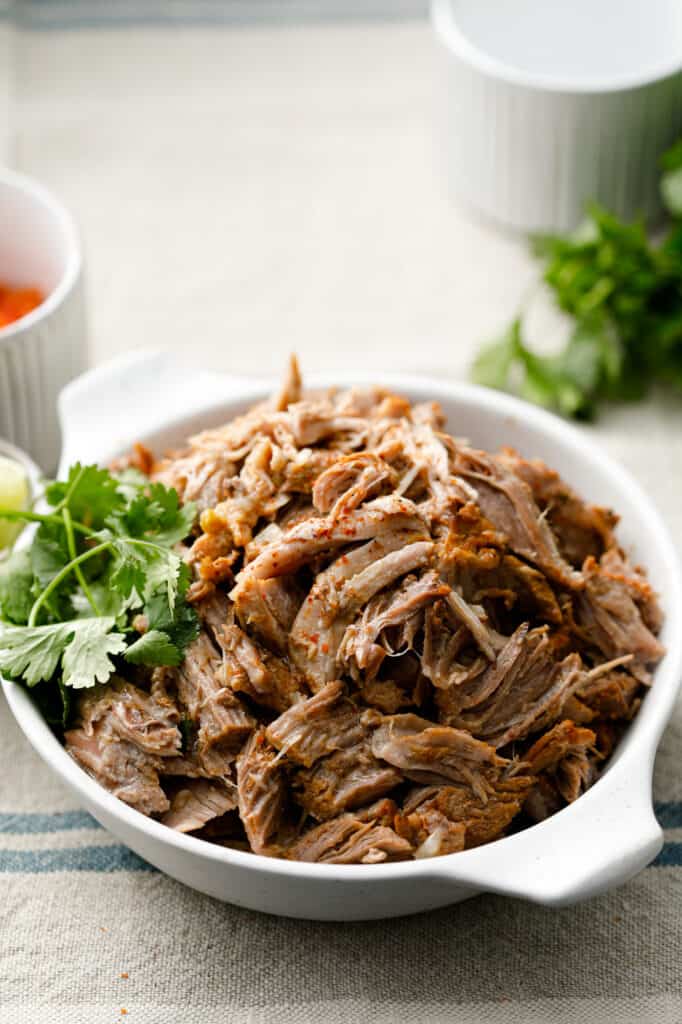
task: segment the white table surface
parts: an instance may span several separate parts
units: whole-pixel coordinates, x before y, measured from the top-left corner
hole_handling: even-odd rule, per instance
[[[464,373],[474,342],[496,330],[513,311],[534,271],[520,243],[474,222],[450,203],[434,137],[432,39],[426,22],[403,23],[219,29],[144,29],[21,34],[16,45],[12,158],[22,168],[45,179],[72,208],[83,231],[90,282],[93,359],[99,361],[129,346],[159,342],[221,367],[253,372],[279,367],[293,347],[309,369],[363,366]]]

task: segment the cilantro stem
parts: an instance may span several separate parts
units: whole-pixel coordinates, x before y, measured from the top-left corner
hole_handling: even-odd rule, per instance
[[[151,541],[129,537],[122,537],[121,540],[130,545],[146,547],[150,548],[163,555],[169,555],[169,549]]]
[[[62,515],[66,533],[68,551],[72,560],[76,559],[77,554],[74,536],[73,521],[67,505],[62,510]],[[76,564],[74,568],[78,581],[84,593],[96,616],[101,614],[86,580],[82,572],[80,565]]]
[[[55,513],[60,513],[63,509],[67,508],[71,497],[74,491],[79,484],[84,474],[86,468],[85,466],[81,466],[68,488],[64,496],[55,508]]]
[[[64,523],[63,519],[60,515],[52,514],[42,514],[24,510],[7,509],[0,507],[0,519],[32,522],[49,523],[54,523],[63,527]],[[72,521],[72,527],[74,531],[81,533],[87,536],[94,535],[95,531],[76,521]]]
[[[27,625],[31,627],[36,625],[38,613],[51,594],[68,574],[87,560],[113,547],[111,541],[106,541],[92,548],[73,559],[54,577],[36,600],[32,606]],[[60,516],[59,521],[64,523]]]

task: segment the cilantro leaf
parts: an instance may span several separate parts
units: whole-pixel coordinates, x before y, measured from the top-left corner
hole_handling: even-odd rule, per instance
[[[109,582],[112,588],[127,599],[134,590],[146,599],[161,587],[165,588],[167,601],[172,613],[179,591],[182,560],[174,551],[159,546],[155,543],[139,541],[123,538],[112,538],[112,548],[114,555]]]
[[[101,615],[114,617],[117,627],[122,630],[126,628],[130,612],[142,608],[143,601],[134,588],[125,599],[102,580],[96,580],[90,583],[90,590]],[[82,592],[78,591],[71,598],[72,609],[75,617],[82,618],[91,617],[92,609],[88,600]]]
[[[63,672],[63,685],[75,688],[88,687],[107,680],[115,668],[108,656],[122,653],[126,646],[124,635],[109,632],[115,624],[112,617],[102,617],[31,627],[10,627],[0,630],[0,669],[13,678],[21,678],[29,687],[53,677],[61,660]]]
[[[500,339],[484,347],[475,360],[472,367],[472,378],[476,383],[499,390],[508,390],[510,385],[510,375],[519,354],[521,321],[519,317],[512,322],[507,330]]]
[[[668,211],[675,216],[682,216],[682,166],[676,169],[668,172],[662,176],[660,188],[663,200]]]
[[[146,583],[145,568],[145,559],[139,555],[136,549],[131,549],[119,541],[113,547],[113,556],[107,581],[112,593],[117,594],[126,601],[134,593],[144,592]]]
[[[626,223],[596,203],[589,206],[586,219],[577,230],[566,235],[546,234],[531,239],[534,254],[542,263],[542,275],[559,308],[574,320],[574,330],[568,340],[552,357],[535,353],[522,341],[520,319],[514,321],[500,341],[483,349],[472,366],[472,378],[489,386],[518,393],[529,400],[554,409],[567,416],[584,417],[592,415],[604,400],[630,401],[642,398],[654,384],[663,383],[682,391],[682,139],[662,157],[661,191],[665,204],[675,220],[669,234],[660,241],[649,238],[642,222]]]
[[[676,142],[667,150],[663,153],[660,159],[660,165],[664,171],[670,171],[682,167],[682,138]]]
[[[662,198],[669,213],[676,217],[682,216],[682,140],[681,139],[662,155],[660,163],[663,171],[660,184]]]
[[[141,471],[133,467],[128,467],[115,474],[119,492],[123,497],[126,502],[132,501],[140,491],[149,485],[149,480]]]
[[[40,705],[51,720],[65,722],[69,714],[70,692],[106,681],[115,669],[115,657],[124,656],[133,665],[179,665],[186,647],[198,633],[198,618],[185,599],[189,585],[189,571],[174,547],[191,532],[197,510],[192,504],[181,506],[177,492],[130,470],[118,477],[96,466],[71,466],[66,480],[49,484],[46,497],[52,511],[47,514],[30,512],[40,524],[29,549],[12,555],[0,568],[0,670],[39,691]],[[142,610],[149,624],[145,635],[132,639],[134,615]]]
[[[92,465],[83,466],[77,462],[70,469],[66,481],[55,481],[48,485],[45,492],[46,499],[51,506],[58,507],[66,503],[74,519],[93,529],[100,529],[106,518],[123,505],[124,499],[119,490],[119,482],[108,470]]]
[[[6,673],[12,678],[23,677],[23,681],[30,687],[43,680],[50,680],[54,674],[70,635],[65,624],[58,623],[36,627],[12,627],[3,629],[0,633],[0,670]]]
[[[81,619],[66,625],[72,627],[72,637],[64,650],[62,662],[63,674],[62,680],[64,685],[76,689],[91,687],[97,682],[102,683],[108,679],[115,668],[109,656],[123,653],[126,647],[125,637],[121,633],[110,632],[115,623],[111,617],[89,619]]]
[[[163,551],[150,558],[146,566],[146,582],[144,594],[147,598],[161,587],[165,587],[166,595],[170,609],[173,613],[178,595],[180,574],[183,563],[179,555],[172,551]]]
[[[182,660],[183,654],[165,632],[154,629],[143,634],[140,638],[127,648],[125,655],[126,660],[133,664],[140,664],[160,666],[177,666]]]
[[[189,571],[184,562],[181,567],[178,582],[178,598],[172,611],[169,606],[166,591],[153,592],[146,602],[144,611],[148,622],[149,629],[155,629],[166,633],[180,650],[184,650],[199,634],[199,623],[197,614],[193,607],[183,600],[189,585]]]
[[[192,503],[180,506],[177,492],[159,483],[151,483],[133,497],[125,507],[113,513],[107,520],[107,527],[116,535],[121,536],[146,537],[160,545],[170,547],[184,539],[190,533],[196,514],[196,506]]]
[[[564,415],[585,418],[591,416],[597,395],[611,386],[620,378],[622,361],[621,350],[608,321],[595,315],[578,321],[564,348],[554,355],[541,355],[532,351],[523,340],[521,318],[514,320],[505,335],[497,342],[482,351],[472,368],[474,381],[502,390],[516,390],[527,400],[539,405],[556,409]]]
[[[153,504],[162,512],[158,517],[155,541],[166,546],[173,546],[186,538],[190,533],[196,518],[197,509],[195,503],[187,502],[180,507],[179,498],[176,490],[166,488],[158,482],[150,486],[150,493]]]
[[[41,590],[47,586],[70,559],[65,529],[58,524],[46,522],[41,524],[35,536],[30,550],[31,554],[31,561],[37,590]],[[68,580],[68,586],[73,587],[73,580]]]
[[[34,579],[30,552],[26,549],[13,552],[4,562],[0,563],[0,617],[12,623],[22,625],[26,623],[33,603],[34,597],[32,590]]]

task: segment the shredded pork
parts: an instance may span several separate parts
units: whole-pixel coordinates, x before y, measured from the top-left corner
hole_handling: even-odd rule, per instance
[[[637,712],[663,650],[658,638],[663,616],[643,570],[632,566],[617,542],[615,514],[584,502],[554,471],[509,449],[483,452],[444,433],[445,420],[436,402],[418,405],[378,388],[305,395],[295,359],[277,395],[227,424],[192,437],[185,448],[144,469],[199,506],[199,522],[180,550],[193,578],[187,596],[196,608],[202,629],[180,665],[109,682],[82,697],[65,741],[71,754],[94,778],[125,802],[177,830],[265,855],[331,864],[367,864],[453,853],[486,843],[548,816],[574,800],[596,780],[623,729]]]

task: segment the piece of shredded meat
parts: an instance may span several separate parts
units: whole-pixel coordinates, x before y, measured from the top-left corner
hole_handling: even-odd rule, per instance
[[[165,813],[169,807],[169,801],[160,784],[159,775],[164,769],[164,762],[177,757],[181,748],[181,735],[177,724],[180,714],[171,702],[161,701],[130,683],[114,678],[111,682],[86,694],[79,701],[77,726],[65,733],[66,749],[77,762],[103,786],[124,802],[148,815]]]
[[[439,691],[436,700],[443,720],[499,747],[538,731],[541,725],[549,725],[559,717],[567,700],[578,687],[583,678],[579,656],[573,652],[558,662],[546,626],[531,630],[525,622],[511,636],[493,664],[475,678]]]
[[[362,820],[350,812],[309,830],[296,842],[288,848],[287,855],[294,860],[333,864],[369,864],[408,859],[413,855],[413,848],[409,841],[387,826]]]
[[[402,812],[395,820],[395,826],[399,834],[409,839],[417,848],[421,857],[432,856],[451,851],[442,848],[444,844],[455,844],[452,851],[481,845],[502,834],[522,808],[534,784],[534,779],[528,775],[502,774],[483,800],[467,785],[428,786],[413,791],[405,801]]]
[[[265,852],[270,841],[276,834],[282,822],[286,799],[286,789],[282,764],[278,761],[275,750],[266,742],[264,730],[256,730],[247,742],[237,762],[238,798],[239,814],[252,849],[256,852]]]
[[[650,683],[652,669],[663,655],[663,648],[643,618],[641,608],[636,599],[638,593],[633,591],[634,581],[619,571],[613,571],[613,563],[606,555],[598,562],[590,555],[583,565],[583,576],[586,582],[585,588],[576,601],[574,612],[575,628],[581,642],[608,660],[630,654],[633,658],[628,667],[629,672],[643,683]],[[622,562],[616,566],[620,570]]]
[[[557,542],[557,547],[566,560],[577,569],[581,568],[585,559],[591,556],[598,558],[607,551],[615,548],[616,543],[614,533],[618,518],[611,510],[586,504],[561,478],[556,472],[537,459],[527,460],[511,449],[504,449],[498,459],[528,484],[541,513],[545,514]]]
[[[183,449],[160,458],[141,446],[120,462],[176,488],[182,502],[196,502],[199,518],[178,550],[191,576],[187,597],[198,613],[201,630],[177,668],[136,669],[80,696],[65,739],[68,751],[103,786],[135,808],[182,832],[258,854],[326,864],[366,864],[451,854],[486,843],[547,817],[578,798],[597,778],[645,696],[661,656],[662,611],[644,571],[618,546],[616,513],[589,503],[545,463],[506,448],[492,454],[446,433],[446,416],[435,401],[416,405],[379,387],[305,393],[296,359],[291,360],[280,391],[230,422],[190,437]]]
[[[237,787],[231,782],[201,779],[189,779],[172,795],[169,809],[161,819],[163,823],[180,832],[192,832],[203,828],[207,823],[236,809],[238,805]]]
[[[597,749],[597,736],[593,730],[579,726],[567,719],[557,724],[538,739],[523,756],[530,772],[538,780],[526,799],[525,811],[535,820],[542,820],[548,816],[547,805],[556,806],[573,802],[594,780],[600,755]]]
[[[226,768],[236,757],[245,740],[256,726],[254,718],[230,687],[224,663],[205,631],[187,649],[184,661],[174,675],[179,704],[196,728],[196,755],[209,775],[223,776]]]

